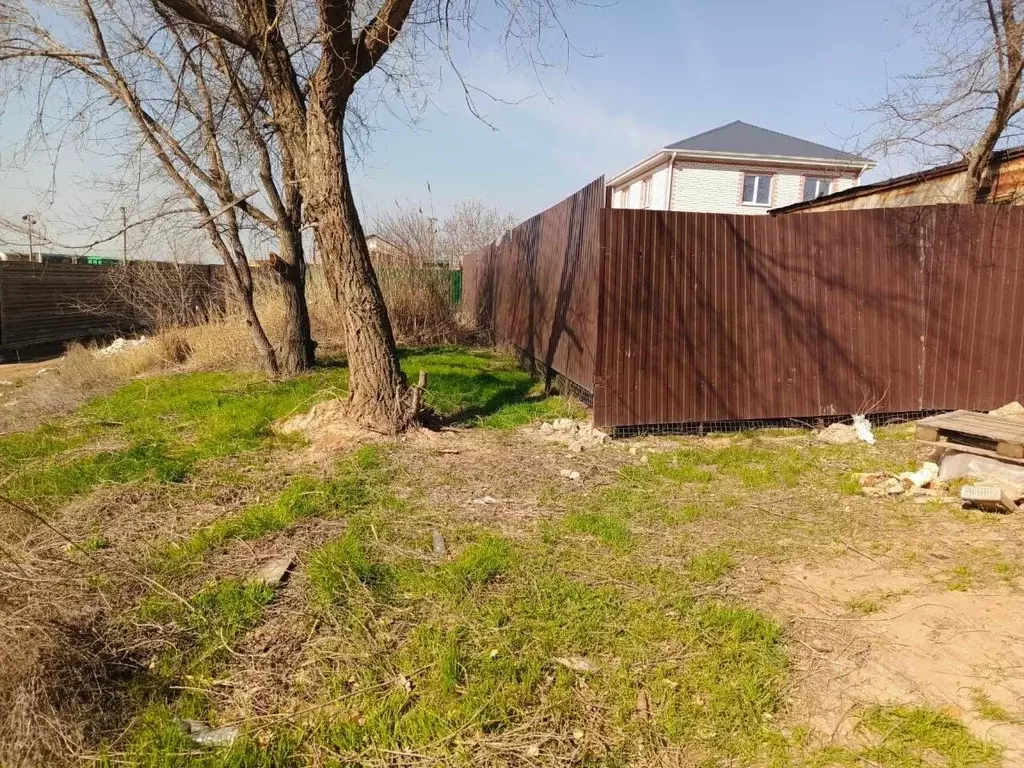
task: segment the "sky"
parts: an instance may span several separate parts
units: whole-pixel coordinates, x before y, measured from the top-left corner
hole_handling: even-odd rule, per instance
[[[363,160],[353,169],[354,188],[365,219],[400,202],[411,202],[441,217],[461,200],[477,199],[525,218],[551,205],[602,174],[612,175],[672,142],[737,119],[838,148],[856,150],[866,142],[864,134],[873,118],[861,108],[880,98],[890,77],[922,67],[922,54],[901,0],[821,1],[798,0],[707,2],[692,0],[621,0],[608,6],[577,6],[562,14],[567,32],[577,52],[541,73],[508,65],[504,50],[485,29],[476,31],[473,51],[459,55],[460,70],[471,85],[502,100],[478,97],[476,103],[486,122],[467,109],[457,77],[439,61],[430,103],[414,125],[382,113]],[[77,212],[87,209],[109,214],[116,209],[97,186],[82,181],[116,173],[101,147],[91,152],[64,151],[58,157],[55,198],[46,195],[52,157],[40,156],[13,167],[9,153],[29,118],[9,110],[0,120],[0,220],[32,213],[45,222],[51,235],[72,242],[86,242],[98,230],[95,222]],[[898,161],[881,162],[868,181],[913,169]]]

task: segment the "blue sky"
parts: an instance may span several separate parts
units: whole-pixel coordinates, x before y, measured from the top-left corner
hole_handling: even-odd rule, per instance
[[[442,217],[459,200],[475,198],[526,217],[550,205],[598,175],[620,171],[669,142],[739,119],[835,147],[857,149],[872,118],[857,108],[880,97],[888,76],[921,67],[921,52],[909,29],[905,3],[866,0],[856,3],[799,0],[708,2],[685,0],[622,0],[608,7],[578,7],[563,16],[573,44],[595,56],[571,56],[567,66],[544,71],[540,81],[532,72],[506,67],[502,49],[484,32],[477,33],[478,46],[461,64],[471,83],[516,105],[479,100],[477,104],[497,130],[474,118],[464,104],[455,77],[438,65],[441,79],[432,103],[415,127],[385,116],[372,140],[372,150],[355,171],[355,187],[365,216],[393,206],[396,200],[414,202]],[[103,176],[107,169],[103,152],[62,154],[57,197],[50,203],[41,193],[50,167],[43,157],[18,170],[9,167],[7,154],[21,122],[8,112],[0,128],[0,214],[17,218],[30,209],[50,221],[51,232],[75,240],[81,233],[66,220],[73,209],[110,207],[101,194],[80,183],[82,176]],[[881,163],[869,179],[911,170],[906,165]]]
[[[780,2],[700,2],[672,0],[623,0],[610,8],[580,8],[566,18],[573,43],[599,54],[596,58],[573,57],[567,69],[545,73],[542,88],[529,72],[502,72],[498,50],[480,51],[466,66],[474,83],[510,100],[533,96],[517,106],[480,102],[497,131],[480,123],[459,102],[458,95],[445,88],[439,98],[442,108],[428,113],[417,130],[391,125],[376,138],[376,152],[359,176],[358,188],[365,211],[392,204],[395,198],[425,200],[429,180],[435,207],[443,210],[462,197],[477,197],[525,216],[542,209],[598,175],[620,171],[667,143],[739,119],[835,147],[855,149],[872,117],[857,110],[881,96],[888,74],[918,69],[921,55],[910,33],[905,4],[870,0],[852,3],[787,0]],[[879,178],[909,169],[881,164],[872,175]]]

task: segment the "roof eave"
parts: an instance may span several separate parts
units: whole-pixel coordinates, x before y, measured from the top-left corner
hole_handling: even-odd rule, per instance
[[[661,152],[675,153],[679,157],[692,157],[700,159],[719,159],[734,162],[738,160],[743,160],[759,162],[773,162],[783,164],[798,164],[868,170],[876,166],[875,162],[866,158],[841,159],[835,158],[807,157],[788,155],[776,155],[752,153],[733,153],[716,151],[681,149],[667,146]]]
[[[613,187],[618,186],[646,170],[655,167],[666,160],[665,154],[671,155],[676,152],[672,150],[663,149],[651,155],[611,178],[606,182],[606,186]]]

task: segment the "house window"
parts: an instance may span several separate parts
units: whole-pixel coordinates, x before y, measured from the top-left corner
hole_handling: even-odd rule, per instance
[[[744,175],[743,184],[743,195],[742,199],[744,204],[761,205],[769,205],[770,201],[770,194],[772,177],[769,175],[762,175],[748,173]]]
[[[652,178],[648,177],[641,181],[640,196],[640,207],[644,209],[650,208],[651,204],[651,194]]]
[[[829,194],[832,182],[832,180],[827,178],[813,177],[806,177],[804,182],[803,197],[804,201],[815,199],[824,195]]]

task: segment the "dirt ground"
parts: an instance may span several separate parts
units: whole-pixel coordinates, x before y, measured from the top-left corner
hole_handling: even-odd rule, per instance
[[[512,541],[533,539],[602,492],[613,494],[642,472],[665,480],[651,499],[674,516],[669,526],[640,508],[628,516],[636,563],[681,571],[697,552],[722,551],[736,564],[720,586],[721,594],[768,615],[781,624],[790,666],[778,728],[810,727],[816,744],[851,746],[864,740],[857,724],[863,709],[878,705],[925,705],[960,719],[977,738],[1002,747],[1002,764],[1024,766],[1024,515],[995,516],[929,497],[867,498],[848,480],[862,470],[917,466],[928,451],[911,441],[907,426],[884,429],[879,446],[824,447],[807,433],[645,438],[575,446],[534,426],[507,431],[459,428],[376,441],[390,447],[396,464],[391,473],[398,498],[428,510],[427,524],[496,532]],[[326,474],[336,459],[368,440],[357,432],[313,432],[313,444],[254,458],[234,458],[180,490],[106,486],[68,504],[17,544],[24,556],[8,574],[25,607],[58,584],[74,607],[62,620],[86,646],[94,642],[138,660],[146,657],[152,637],[136,636],[119,651],[111,643],[109,627],[93,638],[80,631],[98,616],[125,612],[149,584],[142,568],[156,542],[183,541],[199,529],[274,497],[293,473]],[[277,711],[304,711],[301,698],[314,686],[313,661],[338,651],[317,621],[296,621],[294,612],[304,599],[306,555],[345,532],[343,523],[314,517],[260,539],[231,542],[179,587],[196,589],[202,579],[255,572],[272,557],[295,552],[299,566],[282,599],[272,605],[264,622],[232,648],[233,660],[208,691],[226,722],[275,720]],[[112,602],[67,544],[103,535],[94,559],[110,574],[122,569],[121,605]],[[674,481],[690,453],[700,471],[717,461],[706,479]],[[95,689],[83,708],[114,701]],[[591,539],[580,537],[580,548],[597,546]],[[18,368],[23,376],[45,365]]]

